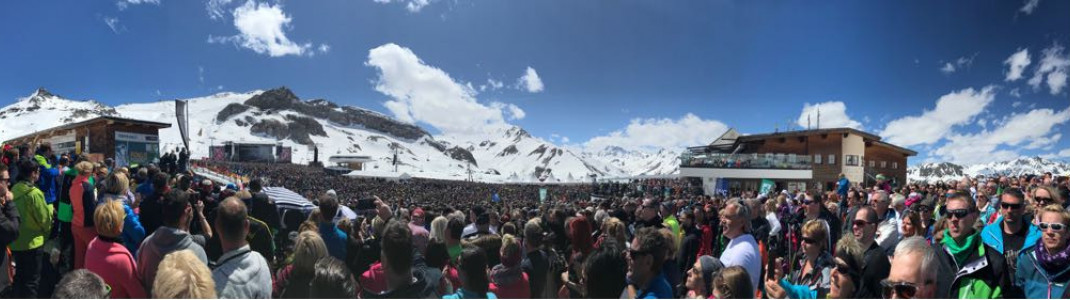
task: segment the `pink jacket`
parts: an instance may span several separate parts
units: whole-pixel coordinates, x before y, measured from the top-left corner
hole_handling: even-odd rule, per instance
[[[137,275],[135,260],[125,246],[116,240],[99,236],[91,241],[86,252],[85,268],[100,276],[112,289],[111,298],[115,299],[124,298],[149,298]]]

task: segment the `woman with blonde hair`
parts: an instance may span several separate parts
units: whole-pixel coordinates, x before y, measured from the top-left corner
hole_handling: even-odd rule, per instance
[[[98,236],[90,243],[86,252],[85,268],[99,275],[112,289],[111,298],[144,298],[148,296],[138,277],[137,264],[130,252],[120,242],[119,237],[123,229],[125,215],[121,202],[109,201],[97,206],[93,218]]]
[[[606,239],[611,239],[617,243],[620,247],[628,248],[630,244],[626,236],[626,227],[618,218],[612,217],[603,222],[602,231],[603,232],[595,246],[595,248],[600,248],[604,244]]]
[[[313,231],[305,231],[298,234],[294,247],[294,252],[292,256],[292,263],[279,270],[275,278],[273,286],[273,298],[282,298],[287,299],[304,298],[308,296],[309,292],[309,284],[315,273],[315,265],[318,260],[329,255],[325,243],[318,233]]]
[[[824,299],[829,290],[831,270],[834,265],[828,246],[829,233],[824,222],[820,220],[810,220],[804,224],[801,231],[802,241],[801,246],[804,254],[796,264],[794,270],[788,276],[777,281],[770,280],[766,282],[766,288],[770,298],[815,299]]]
[[[753,299],[755,289],[752,286],[750,277],[745,269],[740,266],[732,266],[724,269],[713,278],[712,283],[713,293],[712,291],[713,298],[720,299]]]
[[[158,270],[153,283],[152,296],[156,299],[213,299],[217,297],[215,283],[208,267],[190,250],[182,250],[167,254],[159,264]]]
[[[524,272],[521,266],[522,256],[522,250],[515,236],[507,234],[502,237],[502,245],[500,251],[500,257],[501,263],[493,267],[490,271],[490,281],[489,290],[502,299],[520,299],[531,298],[530,292],[529,279],[528,275]]]
[[[446,238],[446,230],[448,223],[448,218],[443,216],[435,217],[431,223],[430,241],[437,241],[445,244]]]
[[[122,203],[125,216],[123,230],[121,234],[123,245],[132,253],[136,253],[141,242],[146,236],[146,232],[140,221],[139,217],[134,211],[127,200],[129,192],[129,184],[128,177],[122,172],[116,172],[109,175],[101,184],[102,188],[97,199],[97,203],[103,203],[107,201],[114,201]]]

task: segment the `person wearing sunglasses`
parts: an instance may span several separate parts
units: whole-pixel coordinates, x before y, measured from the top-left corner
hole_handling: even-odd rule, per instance
[[[888,257],[882,248],[876,243],[875,238],[878,221],[877,214],[873,208],[869,206],[863,206],[857,213],[852,221],[852,231],[853,235],[864,251],[864,260],[862,276],[862,282],[854,296],[858,298],[878,298],[880,289],[879,281],[887,276],[890,268]]]
[[[7,165],[0,163],[0,248],[6,248],[9,244],[15,240],[18,235],[19,227],[19,215],[15,203],[12,201],[13,195],[8,188],[8,184],[11,180]],[[0,251],[0,261],[4,260],[6,255],[6,251]]]
[[[985,244],[1002,254],[1006,262],[1007,274],[1014,274],[1017,265],[1016,261],[1020,250],[1033,246],[1040,238],[1041,234],[1038,228],[1030,222],[1031,218],[1025,216],[1025,197],[1023,191],[1017,188],[1009,188],[1004,190],[999,203],[1001,218],[984,228],[982,234],[982,239]],[[1022,291],[1015,287],[1004,288],[1005,295],[1014,298],[1019,298]]]
[[[802,226],[802,247],[804,255],[796,265],[795,271],[791,272],[788,277],[777,280],[771,279],[765,283],[770,298],[815,299],[823,299],[828,294],[831,269],[834,267],[833,260],[826,245],[829,238],[827,224],[819,220],[810,220]]]
[[[937,297],[944,297],[966,299],[986,299],[1003,297],[1006,290],[1001,287],[1011,286],[1003,253],[982,242],[981,233],[973,228],[979,214],[968,193],[956,193],[947,199],[945,213],[947,225],[940,243],[937,258],[940,263],[940,274],[955,274],[955,276],[940,276],[938,280],[939,291]]]
[[[1032,247],[1024,249],[1018,258],[1014,284],[1025,292],[1024,298],[1035,299],[1042,299],[1065,298],[1063,294],[1068,292],[1067,287],[1070,282],[1070,248],[1067,243],[1070,238],[1070,214],[1058,204],[1051,204],[1039,210],[1040,221],[1039,226],[1043,232],[1040,243]]]
[[[627,279],[629,284],[627,294],[633,299],[669,299],[674,297],[673,290],[666,277],[662,272],[662,265],[665,260],[670,241],[664,238],[657,228],[645,227],[638,231],[629,249],[625,252],[628,268]]]
[[[887,279],[880,281],[881,287],[881,298],[888,299],[937,298],[939,287],[937,281],[938,263],[935,249],[929,245],[927,241],[920,237],[911,237],[903,240],[896,247]]]
[[[862,269],[864,265],[864,250],[852,234],[844,234],[837,243],[835,254],[833,261],[834,266],[830,274],[828,299],[847,299],[856,298],[856,294],[861,283]]]
[[[1043,208],[1051,204],[1056,204],[1060,206],[1064,206],[1065,199],[1062,198],[1057,188],[1049,185],[1042,185],[1033,190],[1032,194],[1035,207],[1035,211],[1039,211]],[[1039,213],[1036,218],[1039,219]]]

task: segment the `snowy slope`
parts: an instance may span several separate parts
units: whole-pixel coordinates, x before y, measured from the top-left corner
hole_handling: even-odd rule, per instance
[[[950,163],[935,163],[923,164],[908,168],[908,179],[911,181],[944,182],[951,180],[958,180],[966,176],[974,177],[979,175],[990,176],[1015,176],[1032,174],[1037,175],[1049,172],[1056,174],[1070,174],[1070,164],[1064,162],[1037,157],[1022,157],[1017,159],[1005,161],[963,166]]]
[[[392,158],[397,151],[399,161],[398,172],[418,177],[464,180],[471,176],[474,180],[492,182],[569,182],[590,180],[588,176],[594,174],[601,178],[615,178],[631,176],[673,174],[678,173],[677,153],[667,150],[651,153],[610,149],[592,154],[560,146],[529,134],[520,127],[489,129],[483,135],[462,137],[452,136],[433,136],[417,126],[400,122],[377,112],[349,106],[340,106],[323,99],[301,100],[285,87],[264,91],[259,90],[242,93],[222,93],[184,100],[189,102],[190,150],[194,158],[207,157],[209,144],[221,144],[225,141],[268,143],[280,143],[293,148],[292,157],[295,163],[306,163],[312,160],[312,145],[319,146],[321,162],[333,155],[368,155],[377,161],[365,166],[377,172],[393,172]],[[126,104],[112,108],[93,101],[68,100],[41,89],[0,110],[0,139],[8,139],[63,124],[104,115],[176,124],[174,101]],[[168,152],[183,146],[177,126],[160,130],[161,151]]]

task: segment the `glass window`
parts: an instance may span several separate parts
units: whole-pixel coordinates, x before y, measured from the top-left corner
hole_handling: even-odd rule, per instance
[[[875,167],[875,161],[871,160],[867,163],[869,163],[869,167]]]
[[[796,163],[797,159],[797,155],[795,154],[788,154],[788,158],[787,156],[788,162],[793,164]]]
[[[859,156],[857,155],[847,155],[846,157],[845,164],[848,166],[858,166],[859,164]]]
[[[828,157],[828,164],[831,165],[835,165],[836,163],[836,156],[833,154],[829,154]]]
[[[822,162],[822,156],[819,154],[815,154],[814,157],[814,164],[821,164]]]
[[[893,169],[897,169],[898,168],[898,164],[897,162],[893,162],[892,167]]]
[[[887,162],[885,161],[881,161],[880,167],[882,168],[886,168],[887,166]]]

